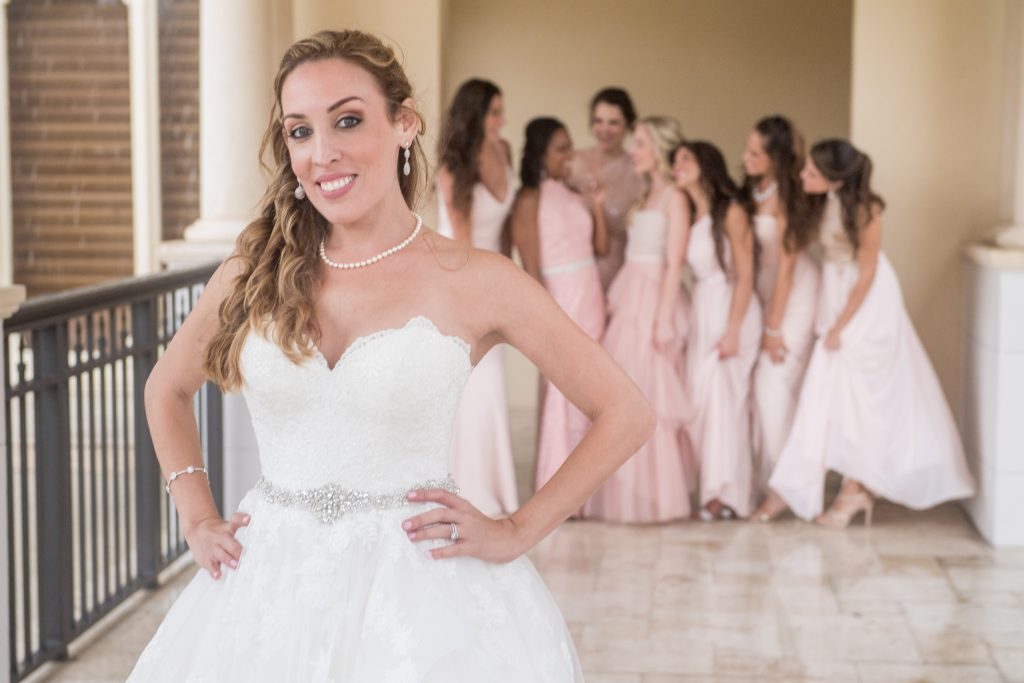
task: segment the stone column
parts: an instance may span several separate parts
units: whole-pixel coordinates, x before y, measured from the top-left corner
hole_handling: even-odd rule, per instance
[[[7,6],[10,0],[0,0],[0,286],[11,284],[13,280],[13,234],[11,161],[9,113],[8,60],[8,47]]]
[[[221,260],[230,254],[239,231],[251,220],[266,185],[258,163],[259,144],[267,123],[272,99],[273,68],[279,57],[280,11],[271,0],[200,0],[200,218],[187,228],[183,239],[160,244],[159,261],[173,269]],[[259,475],[259,463],[250,417],[241,394],[231,394],[224,396],[224,514],[230,514]]]
[[[0,650],[0,678],[6,681],[12,666],[10,649],[7,645],[10,641],[9,620],[5,617],[10,613],[11,597],[9,593],[9,567],[10,551],[7,532],[10,521],[7,516],[8,506],[7,495],[8,487],[6,466],[0,466],[0,529],[5,530],[0,541],[0,615],[4,615],[0,622],[0,643],[4,643]],[[0,285],[0,348],[4,333],[4,321],[14,313],[25,298],[25,288],[19,285],[11,286]],[[6,423],[6,401],[0,395],[0,452],[5,458],[9,457],[6,431],[3,427]],[[5,356],[0,361],[0,394],[4,393],[9,381],[7,374],[7,360]],[[1,2],[0,10],[4,9]]]

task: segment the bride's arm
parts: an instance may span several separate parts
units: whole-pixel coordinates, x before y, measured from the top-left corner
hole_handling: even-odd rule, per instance
[[[478,331],[473,355],[479,359],[494,343],[506,342],[521,350],[556,387],[592,421],[591,429],[548,483],[508,519],[492,520],[482,515],[465,500],[440,489],[410,493],[413,500],[439,502],[446,506],[411,518],[403,525],[414,541],[449,537],[451,521],[459,525],[461,541],[431,551],[435,558],[469,555],[492,561],[509,561],[527,551],[582,506],[592,493],[650,437],[654,427],[654,414],[641,391],[605,351],[570,319],[537,282],[508,261],[495,255],[476,252],[467,269],[473,286],[460,287],[460,291],[473,292],[471,301],[462,309],[477,320],[469,321]]]
[[[203,465],[199,433],[193,407],[193,397],[207,379],[203,366],[206,344],[219,326],[218,308],[241,267],[235,259],[221,265],[208,282],[195,307],[175,334],[147,379],[144,397],[147,419],[156,454],[166,482],[171,473]],[[242,547],[233,537],[237,528],[248,524],[248,516],[236,513],[228,523],[222,519],[216,507],[207,477],[202,474],[185,474],[175,479],[170,488],[185,536],[197,564],[207,569],[215,579],[220,577],[220,564],[237,567]]]

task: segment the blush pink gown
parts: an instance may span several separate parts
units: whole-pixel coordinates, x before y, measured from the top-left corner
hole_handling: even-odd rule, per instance
[[[499,345],[487,353],[475,367],[465,387],[457,413],[452,438],[451,471],[462,495],[487,516],[498,517],[507,515],[519,508],[510,433],[504,347]],[[503,228],[513,203],[513,171],[509,168],[505,198],[500,201],[480,182],[474,187],[472,209],[470,214],[473,245],[477,248],[500,251]],[[453,237],[453,229],[443,200],[438,202],[439,213],[438,232],[449,237]]]
[[[543,283],[554,299],[577,324],[595,340],[600,340],[604,332],[605,302],[593,249],[593,218],[581,196],[559,181],[548,179],[541,184],[538,217],[541,271]],[[583,437],[590,425],[589,420],[550,382],[544,380],[544,388],[540,416],[535,486],[538,490],[550,479]]]
[[[710,214],[693,223],[687,249],[687,261],[694,276],[691,309],[690,336],[687,352],[687,373],[692,409],[688,425],[700,471],[700,497],[702,506],[716,499],[733,510],[740,517],[749,516],[752,507],[751,376],[760,346],[762,327],[761,310],[756,295],[752,296],[741,324],[738,354],[724,360],[719,357],[718,344],[727,329],[735,283],[731,271],[731,254],[727,237],[725,242],[726,272],[721,267],[716,256]]]
[[[766,492],[767,482],[789,435],[803,379],[810,357],[815,335],[815,320],[820,282],[820,268],[804,250],[797,256],[789,295],[780,329],[787,353],[782,363],[775,363],[765,351],[759,353],[753,377],[754,413],[755,485],[759,496]],[[753,217],[756,236],[761,249],[756,291],[765,319],[770,308],[783,245],[779,222],[773,215],[760,214]]]
[[[792,429],[769,483],[798,517],[810,520],[823,511],[825,475],[830,469],[861,483],[875,495],[911,508],[924,509],[945,501],[971,497],[975,485],[966,465],[960,436],[939,382],[904,307],[900,285],[889,260],[880,252],[876,272],[864,301],[841,333],[841,347],[834,351],[824,348],[825,336],[844,309],[860,272],[854,251],[841,224],[839,198],[829,196],[820,230],[824,259],[817,322],[818,338],[805,376]]]
[[[667,215],[662,207],[634,211],[625,252],[625,260],[608,292],[609,321],[603,342],[605,348],[642,390],[657,415],[655,433],[629,460],[624,463],[584,506],[583,516],[630,523],[659,522],[688,517],[691,511],[690,494],[694,475],[692,458],[684,424],[688,410],[685,388],[684,346],[687,333],[687,305],[684,293],[680,291],[674,314],[675,337],[664,352],[655,348],[653,334],[666,266]]]

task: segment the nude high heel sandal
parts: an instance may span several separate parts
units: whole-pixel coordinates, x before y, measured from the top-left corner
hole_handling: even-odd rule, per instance
[[[847,528],[860,512],[864,512],[864,523],[866,528],[871,527],[874,502],[874,497],[866,491],[861,491],[856,493],[840,494],[829,509],[815,520],[816,524],[831,528]]]

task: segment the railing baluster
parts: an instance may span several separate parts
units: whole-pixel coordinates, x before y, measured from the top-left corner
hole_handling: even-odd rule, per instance
[[[134,379],[134,402],[136,457],[136,484],[137,568],[139,581],[146,587],[155,587],[157,574],[161,563],[160,540],[160,507],[162,499],[159,495],[159,483],[161,476],[149,432],[144,406],[145,383],[156,362],[157,320],[154,300],[150,298],[132,304],[132,337],[135,348],[133,373]]]
[[[69,496],[70,472],[66,371],[67,367],[67,350],[66,325],[52,324],[35,331],[32,342],[34,375],[41,387],[35,392],[36,448],[37,516],[39,572],[39,611],[40,645],[60,658],[66,657],[71,630],[71,517]]]
[[[78,580],[81,609],[81,618],[85,618],[89,611],[87,574],[86,497],[86,438],[84,413],[86,405],[85,384],[85,373],[80,367],[88,360],[85,344],[85,327],[83,318],[78,316],[75,351],[77,379],[76,383],[77,401],[76,417],[78,438],[78,512],[79,565]]]
[[[29,400],[29,392],[25,392],[19,402],[19,419],[20,461],[21,467],[20,478],[19,517],[21,529],[20,543],[18,548],[22,566],[21,582],[23,647],[25,648],[25,660],[30,662],[33,650],[32,639],[32,626],[31,593],[29,584],[31,575],[30,570],[28,549],[29,545],[29,507],[28,503],[29,489],[28,465],[29,459],[28,419],[26,406]],[[22,335],[18,368],[21,383],[25,384],[27,367],[25,356],[27,352],[26,335]]]

